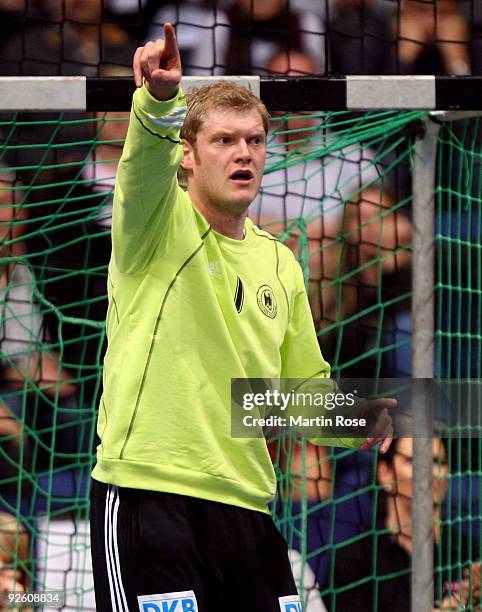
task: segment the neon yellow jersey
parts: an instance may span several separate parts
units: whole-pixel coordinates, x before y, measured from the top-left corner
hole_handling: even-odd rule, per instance
[[[98,432],[101,440],[92,477],[100,481],[126,487],[169,492],[216,501],[265,512],[276,491],[275,475],[265,439],[231,438],[230,391],[231,379],[248,377],[281,378],[329,377],[330,368],[320,353],[300,267],[289,249],[247,219],[245,240],[234,240],[214,232],[204,217],[193,207],[188,194],[177,185],[177,170],[183,155],[178,133],[185,114],[185,100],[181,91],[174,100],[159,102],[143,87],[135,92],[128,134],[117,174],[113,215],[113,247],[108,280],[109,302],[107,321],[108,347],[104,362],[104,389],[99,411]],[[360,440],[346,440],[344,445],[357,447]]]

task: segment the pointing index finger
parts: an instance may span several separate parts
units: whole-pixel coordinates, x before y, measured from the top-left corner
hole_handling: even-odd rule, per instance
[[[169,54],[176,54],[178,51],[177,42],[174,28],[172,24],[168,22],[166,22],[163,27],[165,43],[165,51]]]
[[[398,403],[396,399],[390,398],[379,398],[375,400],[374,401],[374,406],[377,408],[383,409],[385,408],[389,410],[396,408]]]

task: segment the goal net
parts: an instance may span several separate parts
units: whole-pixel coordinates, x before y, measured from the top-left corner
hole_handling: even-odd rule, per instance
[[[127,113],[96,112],[88,114],[2,114],[0,177],[0,507],[0,537],[0,547],[36,591],[48,590],[65,592],[66,601],[52,609],[94,611],[87,522],[89,477],[94,461],[96,415],[102,382],[112,189],[127,125]],[[262,191],[250,210],[251,218],[293,249],[302,267],[322,350],[337,377],[410,377],[411,371],[412,316],[411,312],[412,168],[415,161],[414,143],[423,131],[426,111],[399,111],[302,113],[274,114]],[[368,537],[373,543],[385,532],[375,519],[382,487],[377,480],[377,454],[322,448],[288,437],[269,443],[279,482],[279,494],[273,505],[274,516],[292,551],[293,565],[308,612],[323,610],[320,595],[333,610],[353,584],[337,585],[334,575],[334,560],[343,548]],[[439,377],[481,377],[481,348],[482,295],[481,234],[481,128],[479,119],[444,123],[439,136],[436,187],[436,372]],[[437,562],[457,582],[468,562],[480,559],[480,440],[459,438],[447,448],[448,494],[438,502],[445,540],[439,543]],[[378,574],[376,563],[364,582],[375,593],[381,581],[395,577]]]

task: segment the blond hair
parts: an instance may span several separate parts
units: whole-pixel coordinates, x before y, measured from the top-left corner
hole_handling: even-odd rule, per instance
[[[208,113],[213,110],[228,110],[243,113],[254,111],[258,112],[262,120],[265,133],[269,130],[269,114],[263,102],[246,87],[238,85],[231,81],[220,80],[195,90],[187,95],[187,112],[181,132],[181,137],[194,144],[198,133],[206,119]]]

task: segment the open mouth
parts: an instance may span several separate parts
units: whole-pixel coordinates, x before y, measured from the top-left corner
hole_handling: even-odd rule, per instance
[[[230,175],[230,179],[234,181],[239,184],[248,183],[252,181],[254,177],[253,173],[248,169],[239,169],[234,172]]]

